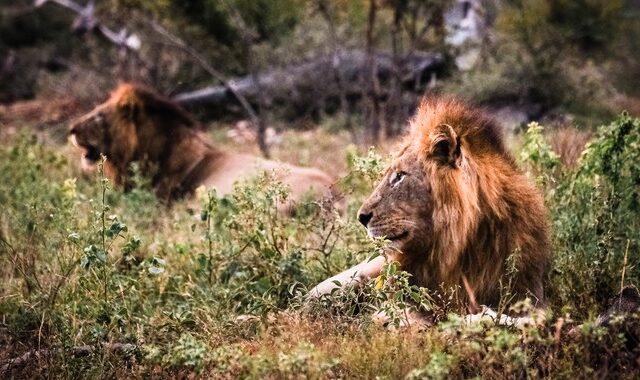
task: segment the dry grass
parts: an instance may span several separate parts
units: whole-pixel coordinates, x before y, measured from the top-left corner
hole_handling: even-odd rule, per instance
[[[352,149],[361,154],[367,152],[367,147],[355,145],[349,133],[345,131],[334,132],[319,128],[302,131],[290,130],[281,130],[271,139],[273,143],[270,147],[271,158],[301,166],[317,167],[337,178],[347,174],[347,167],[346,154],[347,150]],[[216,124],[210,127],[212,140],[223,149],[230,151],[253,154],[260,157],[260,151],[252,135],[245,138],[236,138],[235,134],[229,133],[234,129],[233,125]],[[401,138],[385,139],[375,148],[376,152],[384,155],[394,151]]]
[[[552,131],[548,136],[552,148],[555,153],[559,155],[561,162],[568,167],[574,167],[577,163],[586,145],[592,138],[593,134],[588,131],[584,131],[571,127],[563,127]]]

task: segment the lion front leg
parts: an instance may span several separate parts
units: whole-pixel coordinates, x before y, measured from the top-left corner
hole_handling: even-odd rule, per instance
[[[371,260],[365,261],[330,278],[325,280],[316,286],[309,292],[308,296],[314,298],[318,298],[325,294],[329,294],[336,289],[344,289],[348,287],[359,287],[365,282],[380,275],[382,268],[386,261],[385,257],[379,256]]]
[[[389,330],[408,329],[419,331],[425,330],[434,325],[433,318],[423,311],[407,309],[403,310],[397,311],[398,323],[385,311],[377,311],[372,317],[372,321],[377,325],[385,327]]]

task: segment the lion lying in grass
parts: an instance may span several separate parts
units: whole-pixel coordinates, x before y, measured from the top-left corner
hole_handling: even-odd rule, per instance
[[[274,170],[277,179],[290,187],[290,201],[299,201],[310,192],[319,197],[328,193],[333,181],[331,177],[318,169],[297,167],[292,165],[259,158],[251,155],[225,152],[215,147],[197,122],[179,106],[149,89],[134,84],[122,84],[113,92],[108,100],[75,122],[70,129],[70,136],[75,145],[83,149],[82,164],[84,169],[91,170],[102,154],[106,156],[105,173],[116,184],[126,188],[129,184],[132,163],[137,162],[143,174],[149,175],[156,195],[163,200],[171,200],[191,195],[198,186],[215,187],[219,195],[230,193],[235,182],[254,176],[264,170]]]
[[[321,283],[311,290],[310,295],[315,297],[332,292],[337,286],[356,285],[380,275],[384,263],[389,260],[399,263],[401,269],[410,273],[413,284],[435,290],[458,288],[458,297],[470,313],[479,313],[481,305],[497,308],[501,300],[501,282],[511,278],[509,305],[529,297],[537,310],[545,307],[543,281],[549,257],[549,240],[546,214],[541,195],[530,181],[519,171],[504,145],[499,128],[494,121],[479,111],[453,100],[424,100],[412,121],[403,145],[378,185],[359,210],[358,219],[366,228],[370,237],[383,237],[389,241],[385,256],[364,262]],[[508,259],[512,255],[516,271],[508,274]]]

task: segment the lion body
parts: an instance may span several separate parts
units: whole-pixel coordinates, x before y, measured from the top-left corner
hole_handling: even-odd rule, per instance
[[[235,183],[256,175],[265,170],[274,172],[277,179],[290,187],[290,199],[294,202],[311,193],[320,196],[327,194],[333,182],[331,177],[318,169],[298,167],[245,154],[228,153],[214,147],[208,137],[186,112],[170,101],[145,88],[135,85],[123,84],[116,89],[108,100],[80,119],[72,127],[70,133],[76,144],[86,151],[83,157],[84,167],[90,167],[103,153],[107,158],[104,172],[118,185],[127,186],[132,162],[139,163],[142,173],[150,176],[156,194],[160,199],[170,200],[190,195],[198,186],[215,187],[219,195],[231,192]]]
[[[505,147],[497,123],[479,111],[453,100],[424,101],[411,123],[410,130],[399,151],[379,184],[359,210],[359,218],[372,237],[385,237],[390,241],[386,250],[388,259],[398,262],[401,268],[409,273],[414,284],[436,291],[456,289],[462,302],[470,311],[479,310],[479,305],[497,307],[504,295],[508,304],[530,297],[536,307],[544,307],[543,282],[549,255],[549,244],[547,220],[542,198],[534,186],[518,169]],[[381,260],[340,273],[338,281],[353,278],[359,282],[380,272]],[[314,291],[315,295],[331,291],[335,277],[319,285]]]

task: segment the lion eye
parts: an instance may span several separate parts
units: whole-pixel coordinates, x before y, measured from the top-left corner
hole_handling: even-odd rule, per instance
[[[395,187],[396,186],[401,182],[406,175],[406,172],[402,171],[397,171],[393,173],[389,180],[390,185]]]

